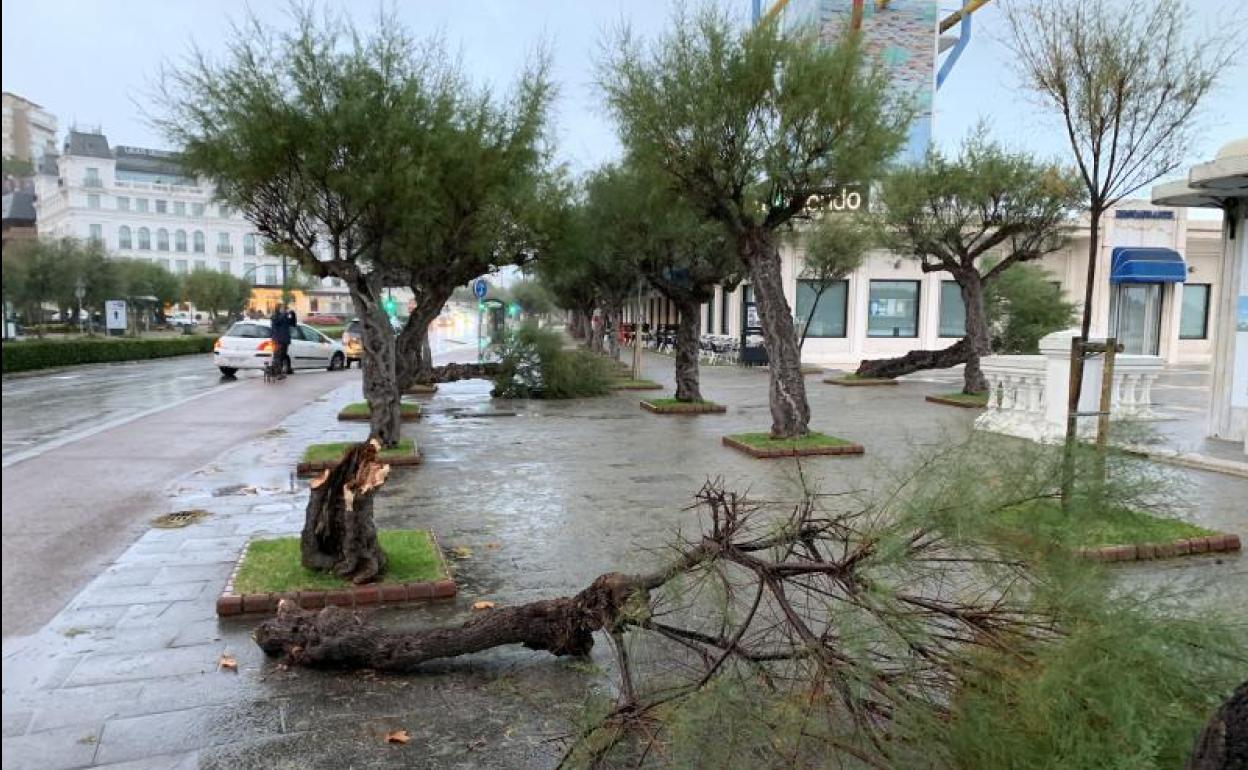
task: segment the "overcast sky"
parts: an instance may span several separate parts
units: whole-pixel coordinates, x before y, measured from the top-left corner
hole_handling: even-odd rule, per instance
[[[101,127],[111,143],[164,148],[167,144],[142,116],[162,61],[179,61],[193,40],[209,51],[221,51],[228,41],[230,20],[243,17],[248,4],[239,0],[127,0],[119,3],[100,0],[3,0],[3,87],[50,109],[60,120],[62,131],[73,125]],[[602,39],[624,18],[643,34],[654,34],[669,23],[672,3],[658,0],[408,0],[395,4],[401,19],[416,36],[440,33],[462,56],[467,70],[478,80],[506,88],[542,39],[554,50],[554,74],[560,86],[557,119],[560,157],[581,170],[618,156],[619,145],[593,85],[595,59]],[[1006,29],[995,1],[974,15],[975,33],[968,49],[936,97],[935,140],[944,147],[955,146],[979,120],[987,121],[993,135],[1013,147],[1067,158],[1059,126],[1020,93],[1002,39]],[[1192,161],[1209,159],[1225,142],[1248,133],[1248,65],[1226,75],[1221,88],[1210,100],[1203,119],[1204,135],[1190,153]],[[1189,0],[1195,11],[1192,23],[1197,30],[1231,20],[1237,0]],[[379,4],[340,0],[329,5],[351,9],[359,22],[367,24]],[[283,23],[285,2],[252,2],[262,19]],[[730,0],[744,17],[749,13],[749,0]],[[942,0],[942,13],[961,3]]]

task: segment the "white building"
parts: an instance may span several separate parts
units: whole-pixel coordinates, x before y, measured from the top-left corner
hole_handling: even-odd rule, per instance
[[[1185,210],[1159,207],[1145,201],[1126,201],[1102,219],[1096,287],[1093,296],[1093,337],[1116,335],[1131,354],[1160,355],[1167,363],[1211,361],[1220,291],[1219,259],[1223,226],[1216,220],[1189,219]],[[948,273],[922,273],[918,261],[880,250],[871,254],[857,271],[824,292],[802,351],[803,362],[839,368],[854,368],[864,359],[898,356],[915,349],[935,350],[951,345],[964,334],[964,313],[959,289]],[[1078,226],[1067,248],[1036,262],[1063,291],[1068,300],[1082,306],[1087,267],[1088,227]],[[702,306],[701,328],[704,333],[742,337],[742,320],[752,312],[752,293],[748,282],[729,293],[717,288],[715,300]],[[802,252],[787,244],[781,251],[786,300],[798,321],[806,319],[814,292],[802,279]],[[642,321],[653,325],[676,324],[676,309],[655,292],[643,300]],[[1157,260],[1158,273],[1140,272],[1140,256]],[[634,320],[630,309],[625,320]]]
[[[31,162],[37,165],[46,154],[55,155],[58,126],[56,117],[39,105],[13,93],[5,91],[2,95],[2,121],[0,127],[2,138],[2,154],[5,159],[14,159]]]
[[[182,276],[196,269],[212,269],[248,279],[257,287],[252,296],[252,307],[267,311],[279,301],[284,272],[281,257],[266,253],[264,243],[251,224],[238,212],[215,200],[212,184],[186,175],[178,163],[176,154],[165,151],[123,146],[111,147],[103,133],[70,130],[61,156],[46,158],[36,182],[38,234],[42,237],[70,237],[100,241],[112,257],[154,262]],[[349,314],[352,308],[342,283],[330,278],[306,300],[302,292],[297,293],[299,311]]]

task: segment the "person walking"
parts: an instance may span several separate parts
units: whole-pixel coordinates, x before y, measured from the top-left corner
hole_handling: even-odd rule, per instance
[[[289,348],[291,340],[291,318],[293,314],[287,312],[282,304],[278,304],[270,319],[271,327],[271,336],[274,346],[272,361],[277,373],[278,379],[284,379],[288,370],[292,369],[289,354]]]

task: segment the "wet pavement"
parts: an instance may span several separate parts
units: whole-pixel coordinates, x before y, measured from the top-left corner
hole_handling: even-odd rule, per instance
[[[205,508],[212,515],[181,530],[149,530],[35,636],[4,641],[4,766],[45,770],[91,766],[143,768],[551,767],[592,696],[610,694],[608,645],[598,643],[590,661],[569,661],[521,649],[504,649],[431,665],[419,675],[286,670],[263,656],[248,636],[256,620],[217,620],[213,605],[242,543],[252,536],[299,532],[307,485],[290,486],[290,471],[303,445],[311,441],[363,438],[368,428],[334,420],[339,406],[360,396],[354,377],[276,424],[258,439],[225,452],[168,487],[166,509]],[[603,571],[641,568],[658,561],[677,531],[696,532],[697,514],[684,508],[708,475],[763,498],[792,497],[798,488],[794,462],[756,460],[719,445],[722,434],[767,428],[766,373],[729,367],[704,367],[703,394],[730,407],[726,415],[660,416],[640,411],[637,393],[568,402],[491,401],[488,382],[455,382],[424,399],[426,418],[402,427],[419,444],[425,464],[395,471],[376,502],[379,527],[432,527],[447,549],[462,549],[454,564],[460,595],[436,606],[377,610],[384,624],[422,626],[462,620],[480,598],[506,605],[576,591]],[[808,482],[827,492],[877,487],[908,453],[929,451],[965,433],[976,412],[925,403],[922,395],[949,390],[942,372],[883,389],[837,388],[808,377],[814,428],[866,444],[865,457],[809,458],[802,465]],[[1187,485],[1191,520],[1248,536],[1248,480],[1170,468]],[[1235,555],[1120,568],[1128,580],[1174,584],[1213,580],[1219,597],[1248,596],[1248,558]],[[671,359],[647,355],[644,374],[671,387]],[[409,745],[387,745],[383,734],[398,728],[411,733]],[[221,654],[236,656],[238,672],[217,669]]]

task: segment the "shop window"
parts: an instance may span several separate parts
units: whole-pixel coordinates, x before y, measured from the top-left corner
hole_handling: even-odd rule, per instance
[[[1206,339],[1208,330],[1208,314],[1211,289],[1211,284],[1197,284],[1189,283],[1184,285],[1182,292],[1182,301],[1179,338],[1192,340]]]
[[[912,338],[918,336],[918,318],[920,287],[920,281],[897,281],[871,280],[870,284],[868,310],[868,337],[905,337]]]
[[[799,280],[797,284],[797,320],[799,324],[808,323],[806,338],[841,338],[846,337],[848,280],[839,280],[828,284],[819,295],[819,281]],[[811,317],[812,307],[815,313]]]
[[[941,282],[939,329],[939,337],[964,337],[966,333],[966,311],[959,284],[955,281],[946,280]]]

